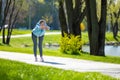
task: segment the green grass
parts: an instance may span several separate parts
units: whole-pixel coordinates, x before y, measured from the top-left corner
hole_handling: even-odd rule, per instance
[[[81,53],[81,55],[73,55],[63,54],[62,51],[61,53],[59,49],[55,50],[49,49],[45,49],[45,47],[43,51],[44,51],[44,55],[53,56],[69,57],[72,58],[83,59],[97,61],[104,62],[115,63],[120,64],[120,57],[114,57],[108,56],[104,57],[94,56],[90,56],[89,54],[85,54]],[[0,50],[2,51],[6,51],[17,52],[26,53],[33,54],[33,53],[32,49],[33,45],[32,41],[30,37],[25,37],[27,38],[15,38],[11,39],[11,44],[9,45],[5,45],[1,44],[0,46]],[[51,35],[46,35],[44,39],[44,43],[49,42],[57,42],[55,43],[59,42],[60,36],[61,35],[53,35],[55,36]]]
[[[31,34],[31,32],[32,30],[20,30],[20,29],[13,29],[12,35],[22,35],[22,34]],[[60,30],[50,30],[46,32],[60,32]],[[7,34],[7,30],[6,30],[6,34]],[[2,35],[0,34],[0,36]],[[3,33],[1,32],[1,33]]]
[[[10,45],[6,45],[0,44],[0,50],[3,51],[19,52],[23,53],[27,53],[31,54],[33,53],[32,49],[33,45],[31,37],[27,37],[23,38],[12,38],[11,41]],[[45,49],[44,47],[44,53],[45,55],[54,56],[68,57],[73,58],[82,59],[91,60],[103,62],[116,63],[120,64],[120,57],[113,57],[109,56],[103,57],[95,56],[91,56],[88,54],[74,55],[70,55],[64,54],[61,52],[59,51],[61,50],[57,50]],[[60,39],[61,35],[46,35],[44,38],[44,43],[43,41],[44,45],[46,43],[59,43],[60,41]],[[83,35],[82,40],[84,40],[84,42],[88,42],[88,37],[87,32],[84,32]],[[114,41],[114,40],[111,35],[113,34],[111,33],[107,33],[107,36],[105,37],[109,38],[106,40],[110,41]],[[1,38],[0,41],[1,43]]]
[[[105,42],[117,42],[113,37],[113,33],[111,32],[106,32]],[[88,43],[89,41],[88,37],[88,33],[86,32],[82,32],[82,41],[83,39],[84,43]],[[119,37],[117,37],[119,42],[120,40],[120,31],[118,34]]]
[[[106,42],[111,42],[116,41],[113,37],[113,36],[112,32],[107,32],[106,35]],[[118,34],[119,37],[117,37],[119,42],[120,40],[120,31]]]
[[[12,35],[19,35],[26,34],[30,34],[31,32],[31,30],[22,30],[14,29],[12,33]],[[7,34],[7,29],[6,32],[5,34]],[[2,33],[1,31],[0,35],[1,37],[1,33]]]
[[[56,68],[41,66],[37,66],[23,63],[19,62],[12,61],[3,59],[0,59],[0,62],[3,62],[1,63],[0,64],[0,80],[118,80],[118,79],[110,77],[111,76],[102,75],[101,73],[93,72],[76,72],[68,70],[56,69]]]
[[[27,34],[31,34],[31,31],[33,30],[22,30],[14,29],[12,33],[12,35],[18,35]],[[113,36],[112,32],[106,32],[106,42],[114,42],[112,41],[116,42],[114,41],[118,42],[113,38]],[[82,39],[84,43],[88,43],[89,41],[88,37],[88,33],[86,32],[82,32]],[[59,42],[60,40],[60,35],[57,35],[53,36],[49,36],[52,38],[53,38],[54,41]],[[50,31],[46,31],[49,32],[60,32],[60,30],[48,30]],[[119,31],[118,36],[120,36],[120,32]],[[120,41],[120,37],[118,37],[119,42]],[[49,37],[47,38],[46,36],[47,39],[45,40],[49,40]],[[50,42],[52,41],[47,41]],[[0,35],[1,37],[1,33]],[[7,32],[7,31],[6,30],[6,32]]]

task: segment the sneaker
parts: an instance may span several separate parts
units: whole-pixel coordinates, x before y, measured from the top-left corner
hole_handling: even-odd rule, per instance
[[[43,62],[44,62],[44,61],[43,57],[40,57],[41,60],[39,61]]]
[[[35,62],[37,62],[38,61],[36,57],[35,58]]]

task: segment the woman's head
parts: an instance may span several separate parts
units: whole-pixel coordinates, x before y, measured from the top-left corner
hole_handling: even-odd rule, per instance
[[[45,20],[40,20],[40,25],[43,26],[47,23],[46,22]]]

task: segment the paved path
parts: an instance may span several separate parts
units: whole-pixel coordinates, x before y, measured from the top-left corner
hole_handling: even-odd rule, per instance
[[[21,53],[9,52],[0,51],[0,58],[8,59],[17,61],[24,62],[29,64],[40,65],[45,66],[49,66],[62,69],[68,70],[72,70],[80,72],[100,72],[104,74],[109,75],[113,77],[120,78],[120,64],[116,64],[106,63],[91,61],[85,60],[76,59],[68,58],[57,57],[49,56],[44,56],[44,58],[45,62],[36,62],[35,63],[34,58],[32,54],[25,54]]]
[[[15,38],[24,37],[30,37],[32,35],[30,34],[25,34],[21,35],[12,35],[11,38]],[[45,35],[52,35],[61,34],[61,32],[46,32]],[[3,37],[1,36],[0,36],[1,39]]]

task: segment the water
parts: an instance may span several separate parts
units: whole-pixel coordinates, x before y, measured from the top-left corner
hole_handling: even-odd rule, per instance
[[[106,45],[105,48],[105,55],[112,56],[119,56],[120,58],[120,46],[114,46]],[[54,50],[60,49],[59,48],[58,44],[57,46],[44,46],[44,48],[46,48]],[[88,52],[90,51],[89,46],[83,46],[82,49],[83,51]]]
[[[105,55],[112,56],[119,56],[120,58],[120,46],[107,46],[106,44],[105,49]],[[82,50],[86,52],[89,52],[90,48],[89,50],[89,46],[83,46]]]

